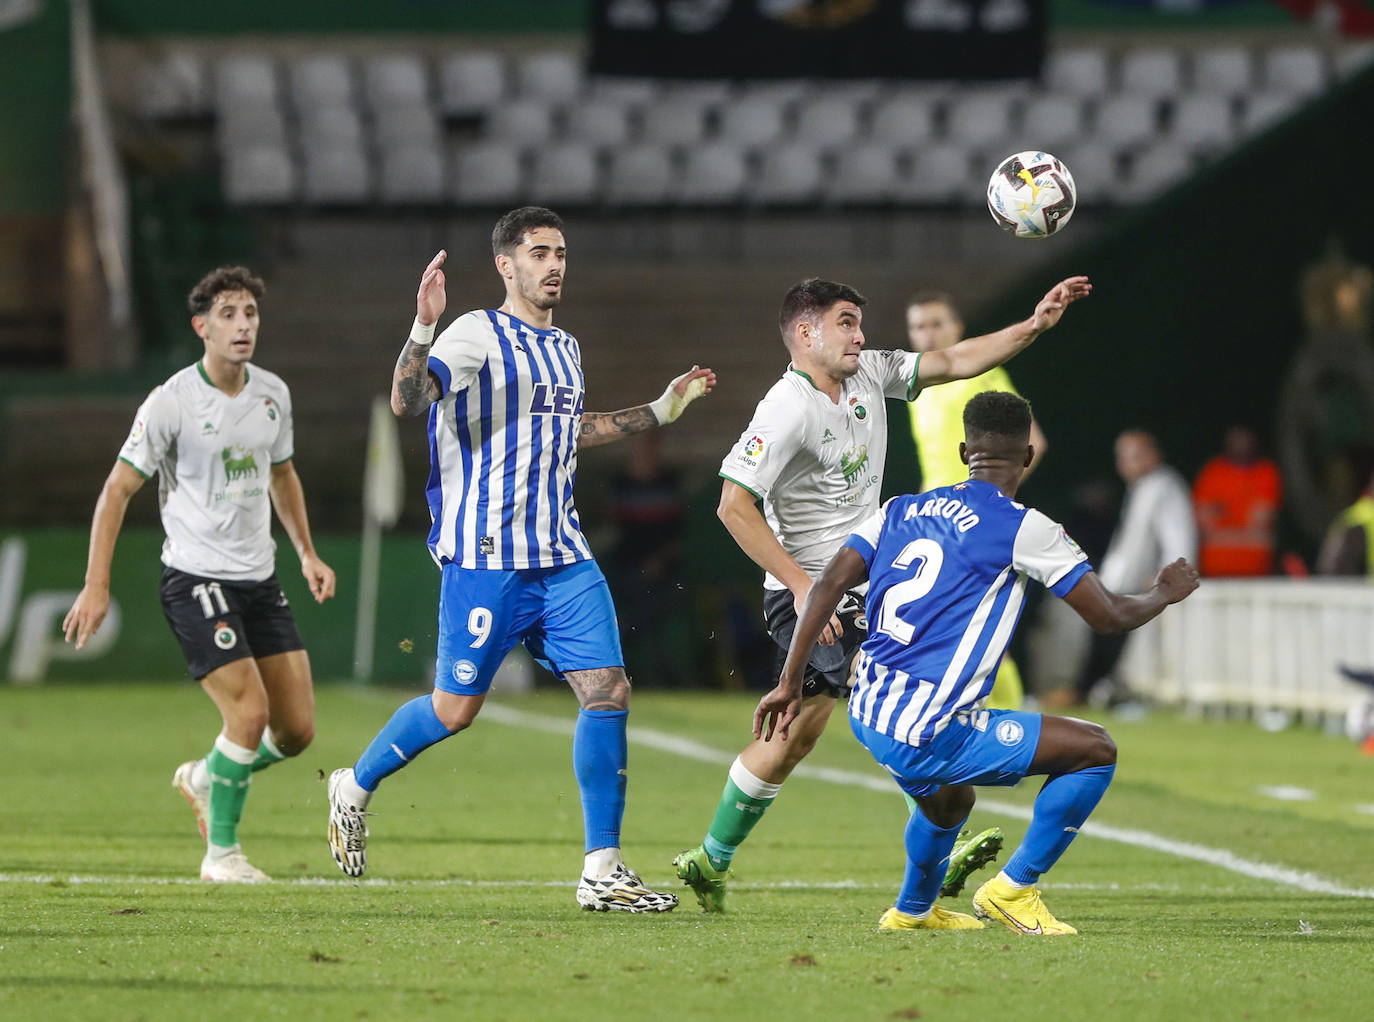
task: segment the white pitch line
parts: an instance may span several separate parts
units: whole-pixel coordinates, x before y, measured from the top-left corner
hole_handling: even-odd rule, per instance
[[[1229,851],[1171,839],[1146,831],[1089,821],[1082,829],[1082,834],[1201,862],[1249,877],[1297,888],[1308,892],[1374,900],[1374,889],[1348,887],[1310,872],[1244,858]],[[686,758],[721,765],[730,765],[736,755],[682,737],[642,727],[629,727],[627,734],[629,742]],[[512,726],[567,736],[574,733],[574,724],[570,720],[531,713],[496,703],[488,703],[482,709],[482,718]],[[793,776],[805,777],[825,782],[894,794],[894,784],[891,779],[832,768],[816,767],[803,763],[793,770]],[[1030,808],[985,798],[980,795],[978,805],[987,811],[1027,821],[1033,816]]]

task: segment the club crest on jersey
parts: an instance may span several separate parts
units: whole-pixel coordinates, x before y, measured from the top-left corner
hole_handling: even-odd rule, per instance
[[[864,421],[868,414],[865,406],[859,402],[859,397],[850,397],[849,404],[856,420],[860,421]]]
[[[1005,719],[998,723],[995,730],[995,736],[1000,743],[1006,746],[1014,746],[1020,743],[1024,736],[1024,726],[1019,722],[1012,719]]]
[[[466,685],[471,684],[477,677],[477,666],[469,660],[464,659],[454,662],[451,673],[453,680],[459,684]]]
[[[237,643],[237,635],[234,629],[225,622],[221,621],[216,623],[213,635],[213,641],[220,650],[231,650]]]
[[[267,413],[269,419],[273,421],[277,419],[278,415],[274,400],[270,398],[264,398],[264,403]]]
[[[533,386],[530,407],[530,413],[536,415],[581,415],[583,410],[582,398],[576,388],[561,384],[551,385],[543,383],[538,383]]]

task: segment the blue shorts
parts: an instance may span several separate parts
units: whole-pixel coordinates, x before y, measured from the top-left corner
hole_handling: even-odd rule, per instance
[[[443,691],[464,695],[485,694],[501,662],[516,644],[523,642],[535,659],[561,679],[567,671],[623,666],[624,662],[614,607],[604,575],[593,559],[566,566],[513,570],[468,570],[452,564],[442,566],[435,685]]]
[[[892,774],[901,788],[913,797],[920,798],[933,792],[942,785],[1013,786],[1026,776],[1038,746],[1042,718],[1040,714],[1006,710],[983,710],[956,714],[944,729],[924,746],[917,747],[898,741],[867,726],[851,715],[850,722],[854,734],[880,764]]]

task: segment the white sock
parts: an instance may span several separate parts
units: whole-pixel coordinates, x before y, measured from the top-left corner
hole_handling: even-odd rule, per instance
[[[606,847],[589,852],[585,855],[583,874],[590,878],[602,878],[612,873],[621,862],[621,853],[619,847]]]
[[[197,791],[209,791],[210,781],[205,760],[203,756],[195,762],[191,771],[190,784]]]
[[[340,779],[338,789],[348,804],[359,810],[365,809],[374,793],[362,788],[356,781],[354,770],[350,767]]]
[[[1003,871],[999,871],[998,879],[1007,885],[1015,889],[1020,890],[1033,886],[1033,884],[1025,884],[1014,881]]]
[[[207,857],[214,859],[218,859],[237,852],[241,850],[241,845],[237,844],[230,847],[219,846],[212,843],[207,843]]]

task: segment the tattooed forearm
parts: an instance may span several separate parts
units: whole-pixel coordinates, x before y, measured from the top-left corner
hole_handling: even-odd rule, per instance
[[[645,404],[610,413],[592,412],[583,414],[578,447],[584,448],[611,442],[658,426],[658,422],[649,406]]]
[[[391,408],[397,416],[415,416],[425,411],[439,396],[437,384],[428,370],[429,345],[420,345],[408,339],[396,363],[391,396]]]

